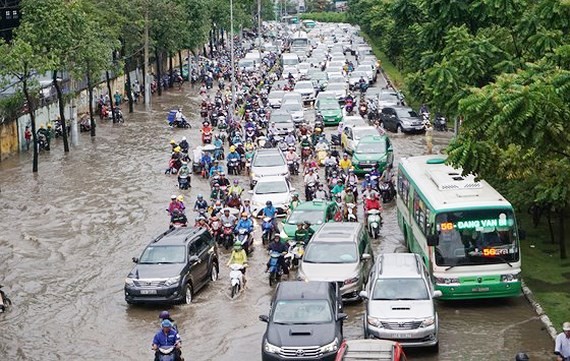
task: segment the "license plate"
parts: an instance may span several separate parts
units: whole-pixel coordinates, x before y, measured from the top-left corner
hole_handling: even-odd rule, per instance
[[[485,292],[489,291],[489,287],[476,287],[478,288],[474,288],[473,287],[472,292]]]
[[[412,334],[410,333],[396,333],[391,335],[391,338],[396,339],[407,339],[412,338]]]
[[[143,295],[148,295],[157,294],[157,290],[142,290],[139,292]]]

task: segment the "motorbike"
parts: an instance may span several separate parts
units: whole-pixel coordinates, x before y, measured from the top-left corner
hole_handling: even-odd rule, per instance
[[[243,282],[243,275],[242,270],[245,266],[238,264],[230,264],[230,274],[231,294],[231,298],[233,298],[241,291]]]
[[[251,167],[251,163],[254,153],[254,151],[247,151],[245,155],[245,161],[246,159],[245,165],[246,173],[249,174],[250,172]]]
[[[249,138],[253,140],[255,140],[256,136],[256,132],[255,128],[251,127],[248,127],[245,133],[246,139]]]
[[[289,244],[289,254],[291,259],[291,263],[292,267],[298,267],[299,264],[304,254],[305,247],[305,243],[301,241],[290,241]]]
[[[8,298],[6,294],[2,289],[2,287],[4,286],[0,285],[0,313],[2,313],[6,311],[8,307],[12,304],[12,301]]]
[[[327,144],[327,147],[321,147],[317,146],[319,149],[316,154],[317,158],[317,164],[320,165],[324,165],[324,160],[326,159],[330,146],[329,148]]]
[[[202,143],[205,144],[211,144],[212,140],[212,133],[211,129],[209,130],[203,130],[202,133]]]
[[[304,162],[311,157],[312,153],[312,151],[311,147],[307,146],[303,146],[301,152],[301,158],[303,162]]]
[[[238,194],[234,192],[228,196],[226,204],[227,207],[239,209],[241,205],[241,200],[239,194]]]
[[[161,347],[157,350],[158,356],[158,360],[161,361],[173,361],[176,359],[175,356],[175,346],[163,346],[165,347]]]
[[[190,189],[188,188],[191,187],[191,179],[189,174],[182,174],[184,175],[179,174],[178,177],[178,181],[179,189],[184,190]]]
[[[211,230],[211,234],[215,242],[218,243],[220,239],[221,225],[219,220],[212,220],[210,224]]]
[[[223,231],[221,239],[222,241],[223,246],[228,250],[232,247],[234,242],[233,241],[234,238],[233,233],[233,225],[230,223],[224,223],[223,226]]]
[[[253,241],[251,233],[247,229],[243,228],[241,228],[237,230],[236,242],[240,242],[243,248],[249,256],[253,251]]]
[[[371,237],[375,239],[377,239],[379,235],[379,230],[382,223],[381,213],[380,210],[374,209],[370,209],[372,210],[368,210],[367,223],[368,221],[368,232]]]
[[[262,230],[262,241],[263,245],[265,245],[269,244],[269,243],[273,237],[274,228],[273,221],[271,217],[263,217],[263,222],[261,226]]]
[[[47,139],[46,135],[39,133],[37,137],[37,139],[39,150],[43,150],[48,151],[50,150],[50,146],[47,140]]]
[[[287,160],[288,166],[288,168],[291,175],[298,175],[299,173],[299,165],[298,161],[289,160],[288,162]]]
[[[277,284],[281,279],[283,272],[282,268],[280,264],[280,259],[282,256],[282,254],[278,252],[272,251],[270,254],[269,267],[268,271],[269,275],[269,285],[272,286]]]
[[[447,121],[445,117],[441,115],[437,114],[436,115],[434,122],[434,129],[437,131],[446,131],[448,130],[447,125]]]
[[[368,112],[368,107],[366,103],[364,102],[362,102],[359,107],[359,113],[361,117],[365,118]]]
[[[208,118],[208,111],[207,107],[202,107],[200,110],[200,114],[201,118],[205,119]]]
[[[379,185],[379,191],[382,198],[383,203],[388,203],[392,201],[394,199],[395,195],[395,191],[391,185],[387,182],[381,182]]]
[[[169,165],[166,171],[165,170],[165,174],[177,174],[180,167],[181,167],[181,163],[179,159],[177,159],[171,158],[169,161]]]
[[[317,185],[315,182],[311,182],[306,185],[306,192],[305,197],[306,195],[306,201],[311,201],[314,199],[314,195],[316,191],[317,187]]]
[[[352,115],[354,108],[354,104],[352,100],[348,100],[345,105],[345,110],[347,114],[348,115]]]
[[[239,167],[240,160],[236,158],[233,158],[228,161],[228,163],[227,167],[229,175],[239,175],[240,171],[239,172],[240,165]]]
[[[346,216],[346,220],[349,222],[357,222],[356,208],[356,204],[352,203],[347,203],[346,206],[347,215]]]

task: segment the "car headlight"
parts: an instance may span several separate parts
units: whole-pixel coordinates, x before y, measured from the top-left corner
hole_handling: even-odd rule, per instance
[[[336,352],[338,348],[338,338],[335,338],[334,341],[326,345],[321,347],[320,351],[323,353]]]
[[[382,323],[380,319],[375,317],[369,316],[367,318],[367,323],[375,327],[382,328]]]
[[[360,277],[356,276],[345,280],[344,281],[344,285],[350,285],[358,282]]]
[[[271,344],[267,341],[265,341],[264,348],[267,353],[279,353],[281,350],[281,348]]]
[[[180,275],[175,277],[169,278],[165,281],[165,285],[167,286],[171,286],[176,284],[180,281],[181,277]]]
[[[125,284],[128,286],[134,286],[134,280],[131,278],[126,278],[125,280]]]
[[[434,324],[435,322],[435,317],[432,316],[427,318],[421,323],[420,327],[424,327],[422,328],[428,327]]]
[[[441,285],[459,284],[460,283],[458,278],[449,278],[437,277],[435,278],[436,284]]]
[[[514,282],[518,282],[520,278],[520,274],[503,274],[505,275],[501,275],[501,282],[506,283]]]

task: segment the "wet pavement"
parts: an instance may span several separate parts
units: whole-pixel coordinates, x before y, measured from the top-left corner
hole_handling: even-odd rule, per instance
[[[81,133],[79,144],[63,155],[61,144],[52,147],[52,152],[40,154],[40,170],[36,176],[31,173],[31,154],[24,154],[0,163],[0,280],[15,304],[10,311],[0,316],[0,360],[151,360],[150,342],[158,327],[158,314],[164,307],[129,307],[123,299],[123,282],[132,265],[131,257],[139,255],[150,240],[168,227],[168,218],[165,210],[171,194],[185,194],[186,205],[192,205],[198,193],[209,194],[209,188],[205,180],[193,177],[191,190],[178,191],[176,177],[164,175],[169,156],[169,140],[187,136],[193,148],[198,142],[198,97],[187,87],[183,92],[171,91],[153,100],[154,111],[147,115],[139,105],[135,114],[128,114],[124,125],[100,124],[96,139]],[[221,251],[220,279],[197,294],[193,305],[168,307],[183,337],[183,352],[187,360],[259,360],[264,323],[258,321],[258,315],[267,313],[272,291],[264,271],[267,255],[263,252],[257,227],[256,250],[250,260],[247,290],[234,300],[230,299],[226,251]],[[526,350],[533,360],[551,360],[553,344],[529,304],[521,297],[517,299],[439,303],[440,337],[440,354],[431,354],[421,350],[409,352],[411,360],[512,360],[517,351]],[[406,252],[402,235],[396,222],[395,205],[386,206],[381,236],[374,244],[375,252]],[[396,158],[423,154],[425,147],[424,135],[391,135]],[[345,307],[350,316],[344,328],[346,338],[362,338],[363,304],[358,303]],[[194,129],[172,130],[166,126],[166,112],[181,104],[192,120]],[[451,133],[434,133],[434,151],[439,151],[449,140]],[[294,182],[296,189],[303,190],[300,175]]]

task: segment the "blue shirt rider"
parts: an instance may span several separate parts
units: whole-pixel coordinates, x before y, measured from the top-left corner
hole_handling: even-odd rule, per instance
[[[239,153],[236,150],[235,146],[231,146],[230,148],[230,152],[227,154],[226,158],[228,162],[228,164],[231,160],[235,160],[240,161],[241,157]]]
[[[236,226],[235,229],[236,233],[239,229],[246,229],[250,234],[253,230],[253,223],[252,221],[248,216],[245,212],[241,214],[241,217]]]
[[[197,211],[201,209],[206,209],[208,208],[208,204],[206,200],[205,201],[202,194],[197,195],[197,199],[194,206],[194,211]]]
[[[180,336],[174,328],[172,323],[169,319],[164,319],[161,324],[161,329],[155,335],[152,342],[152,349],[156,351],[162,347],[174,346],[178,349],[175,352],[175,360],[180,360],[180,351],[179,351],[181,340]],[[155,356],[155,360],[158,360],[158,351]]]
[[[278,228],[278,226],[276,218],[277,213],[277,209],[273,206],[271,201],[267,201],[266,204],[266,208],[265,206],[262,210],[262,217],[268,217],[272,219],[272,221],[274,228],[275,232],[279,233]]]
[[[374,190],[377,186],[377,181],[372,179],[371,180],[370,174],[366,174],[365,177],[365,179],[361,184],[363,191],[369,184]]]
[[[210,153],[208,152],[204,152],[200,160],[200,163],[202,166],[207,168],[210,167],[213,161],[213,160]]]
[[[212,177],[218,173],[222,173],[223,172],[223,168],[219,163],[218,161],[214,161],[214,163],[212,167],[210,169],[209,176]]]

